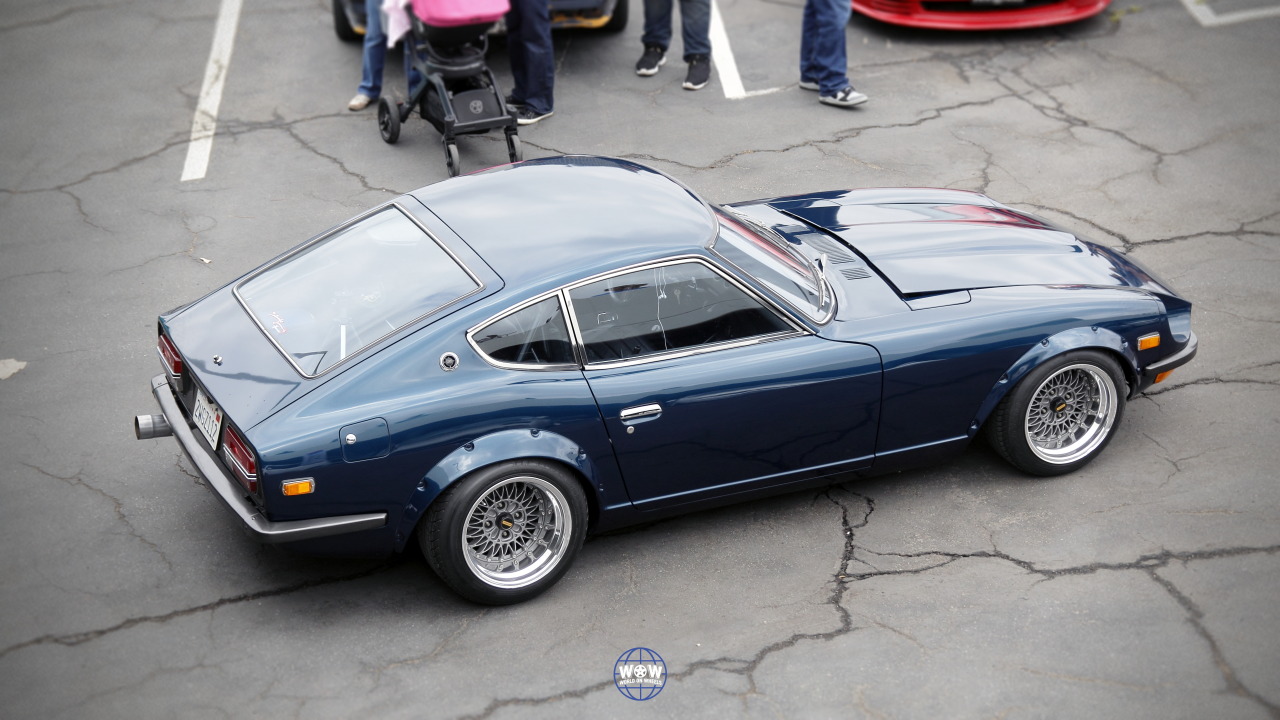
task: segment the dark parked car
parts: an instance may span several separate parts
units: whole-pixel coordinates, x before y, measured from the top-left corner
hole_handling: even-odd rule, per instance
[[[392,552],[417,539],[433,569],[461,595],[485,603],[517,602],[543,591],[565,572],[587,533],[867,473],[895,470],[954,456],[982,431],[1014,466],[1038,476],[1070,472],[1095,458],[1117,431],[1127,401],[1192,358],[1191,305],[1131,259],[973,192],[927,189],[840,190],[715,207],[660,172],[628,161],[595,157],[555,157],[501,167],[421,188],[327,231],[205,297],[159,316],[158,347],[164,370],[151,384],[163,414],[136,418],[139,438],[174,435],[217,497],[262,541],[308,544],[312,550]]]
[[[628,23],[629,0],[549,0],[553,29],[583,28],[588,29],[598,28],[608,32],[622,32]],[[345,41],[356,41],[364,35],[367,20],[364,0],[331,0],[334,29],[338,37]]]

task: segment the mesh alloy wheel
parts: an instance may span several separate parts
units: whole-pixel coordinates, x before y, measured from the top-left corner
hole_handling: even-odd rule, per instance
[[[1026,439],[1031,450],[1044,461],[1054,464],[1069,464],[1087,456],[1106,439],[1113,425],[1117,403],[1117,388],[1109,375],[1093,365],[1082,363],[1067,366],[1054,373],[1037,388],[1027,409],[1025,420]]]
[[[523,458],[485,466],[450,484],[429,506],[418,528],[419,543],[431,569],[455,591],[472,601],[493,605],[505,605],[531,599],[556,583],[569,569],[584,540],[590,513],[583,485],[570,468],[544,458]]]
[[[548,481],[533,476],[516,476],[504,480],[489,489],[475,500],[467,514],[467,520],[462,532],[465,560],[478,578],[495,587],[520,588],[535,582],[556,566],[562,557],[573,529],[573,521],[567,510],[567,500],[557,487]]]

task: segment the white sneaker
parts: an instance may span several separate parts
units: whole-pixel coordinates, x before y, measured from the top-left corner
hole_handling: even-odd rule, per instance
[[[820,90],[819,82],[813,81],[801,80],[799,83],[799,88],[807,90],[816,91]]]
[[[362,110],[368,106],[374,99],[362,93],[358,93],[352,98],[348,104],[348,109],[351,111],[357,111]]]
[[[866,102],[869,98],[864,94],[857,91],[851,85],[845,87],[834,95],[820,95],[819,99],[821,103],[844,108],[851,108]]]

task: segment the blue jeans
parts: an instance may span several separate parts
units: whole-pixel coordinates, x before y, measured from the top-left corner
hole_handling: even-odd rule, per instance
[[[507,16],[507,40],[510,65],[514,80],[511,96],[537,114],[546,114],[554,110],[554,98],[555,58],[551,35],[549,4],[546,0],[512,0],[510,11]]]
[[[682,39],[684,53],[683,57],[686,62],[694,55],[709,56],[711,52],[709,33],[711,10],[710,0],[679,0],[680,4]],[[644,0],[645,25],[642,40],[643,45],[658,45],[665,49],[670,47],[672,36],[673,10],[674,0]]]
[[[375,99],[381,96],[383,74],[387,49],[387,36],[382,25],[380,0],[365,0],[367,17],[363,48],[362,67],[362,78],[357,92]],[[412,67],[410,47],[412,43],[410,36],[406,36],[404,60],[405,74],[409,81],[410,90],[421,81],[421,75]]]
[[[806,0],[803,15],[800,67],[801,81],[818,82],[822,96],[832,96],[851,84],[847,76],[846,27],[851,15],[851,5],[849,0]]]

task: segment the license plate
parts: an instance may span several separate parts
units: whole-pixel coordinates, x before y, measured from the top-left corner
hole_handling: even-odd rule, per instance
[[[222,419],[222,412],[218,406],[209,399],[201,389],[196,389],[195,404],[192,415],[193,423],[198,427],[213,449],[217,451]]]

